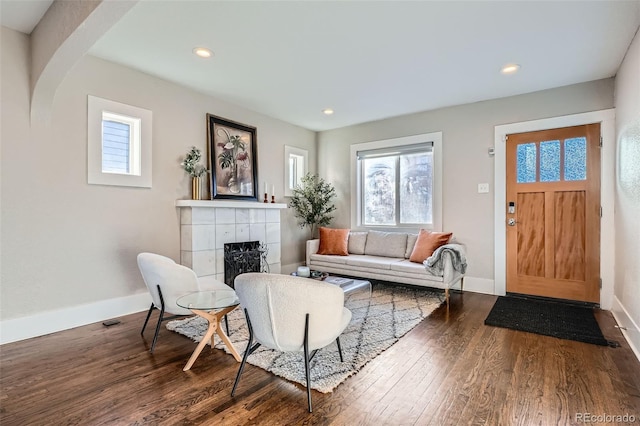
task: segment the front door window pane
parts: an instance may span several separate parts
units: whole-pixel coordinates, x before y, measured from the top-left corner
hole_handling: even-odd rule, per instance
[[[530,183],[536,181],[536,174],[537,162],[536,158],[537,152],[535,143],[527,143],[517,145],[517,183]]]
[[[387,157],[385,158],[378,158],[366,159],[363,161],[364,183],[363,191],[364,193],[364,219],[365,225],[396,225],[396,188],[395,183],[396,157]]]
[[[540,182],[555,182],[560,181],[560,143],[559,139],[554,141],[546,141],[540,143]]]
[[[586,180],[586,137],[577,137],[579,138],[565,139],[565,156],[564,179],[568,181]]]

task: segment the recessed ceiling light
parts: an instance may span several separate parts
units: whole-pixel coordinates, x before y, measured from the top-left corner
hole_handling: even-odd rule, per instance
[[[334,110],[330,108],[326,108],[321,111],[326,115],[332,115],[334,112]]]
[[[501,69],[501,73],[506,74],[511,74],[515,73],[520,69],[520,65],[516,64],[507,64]]]
[[[197,47],[193,49],[193,53],[200,57],[204,58],[208,58],[212,56],[213,54],[211,50],[207,48],[201,47]]]

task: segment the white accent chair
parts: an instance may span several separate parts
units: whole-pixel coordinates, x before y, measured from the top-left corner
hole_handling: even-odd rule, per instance
[[[344,305],[344,292],[337,286],[316,280],[285,275],[258,273],[245,273],[236,277],[234,283],[236,293],[245,312],[249,333],[249,340],[231,394],[234,395],[248,357],[252,353],[261,345],[280,351],[303,351],[304,355],[308,406],[309,412],[312,412],[309,363],[319,348],[323,348],[336,340],[341,361],[343,361],[339,337],[350,322],[352,314]]]
[[[194,315],[190,310],[177,306],[176,301],[179,297],[192,292],[223,289],[232,289],[228,286],[212,277],[198,277],[192,269],[176,263],[171,258],[151,253],[140,253],[137,257],[137,261],[140,272],[152,298],[152,302],[141,331],[142,336],[152,313],[157,308],[160,312],[150,352],[153,353],[158,337],[162,321],[175,318],[179,316]],[[164,316],[165,312],[173,315],[168,317]],[[227,335],[228,333],[228,322],[227,324]]]

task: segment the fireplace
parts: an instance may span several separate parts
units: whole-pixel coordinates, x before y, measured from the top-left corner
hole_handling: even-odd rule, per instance
[[[225,254],[224,245],[236,242],[251,242],[258,241],[261,246],[265,248],[261,264],[261,270],[278,274],[281,270],[281,263],[280,211],[287,208],[287,204],[247,202],[219,200],[177,200],[176,205],[180,210],[180,254],[181,264],[193,269],[198,277],[210,276],[221,282],[225,282]]]
[[[224,282],[231,287],[234,288],[234,280],[237,275],[249,272],[268,272],[268,265],[266,261],[267,247],[263,245],[258,241],[250,241],[248,242],[240,242],[224,244]]]

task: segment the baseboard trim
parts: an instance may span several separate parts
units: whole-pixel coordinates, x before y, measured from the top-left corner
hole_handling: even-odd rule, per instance
[[[305,262],[299,262],[301,263],[297,263],[282,265],[281,268],[281,273],[287,275],[297,271],[298,266],[305,266]]]
[[[149,294],[145,292],[129,296],[118,298],[52,311],[44,312],[29,316],[0,321],[0,345],[40,336],[81,326],[146,310],[151,302]],[[468,291],[494,295],[494,280],[465,276],[464,281],[464,291]],[[292,264],[282,266],[283,274],[287,271],[295,271],[299,264]],[[640,340],[640,333],[636,327],[636,333]],[[453,288],[458,289],[458,283]],[[639,351],[634,349],[637,356]],[[636,347],[640,347],[638,343]]]
[[[146,292],[128,296],[52,311],[44,312],[29,316],[0,321],[0,345],[40,336],[121,316],[139,312],[149,308],[151,301],[150,295]]]
[[[495,294],[495,284],[494,280],[468,276],[465,276],[463,286],[463,290],[478,293],[493,295]],[[454,289],[458,289],[458,283],[453,286]]]
[[[613,315],[623,335],[639,361],[640,361],[640,327],[635,322],[629,314],[627,310],[617,297],[618,296],[614,296],[612,310]]]

